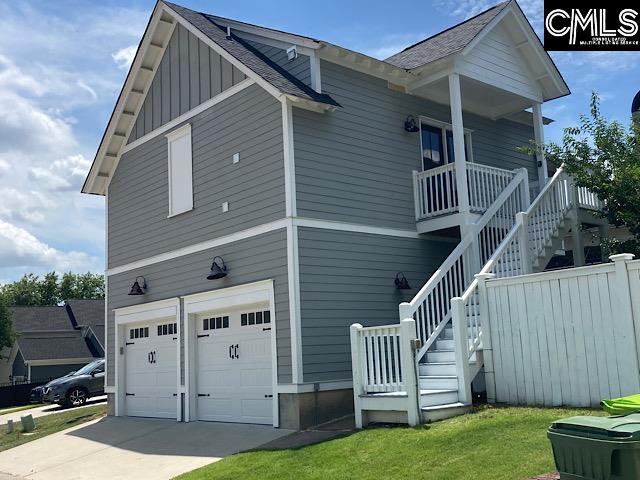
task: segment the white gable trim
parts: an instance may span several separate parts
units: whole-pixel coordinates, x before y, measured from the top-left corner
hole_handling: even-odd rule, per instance
[[[252,79],[246,79],[224,91],[185,113],[152,131],[130,143],[126,145],[122,148],[121,155],[172,129],[184,122],[205,111],[215,105],[229,98],[255,83]]]
[[[552,80],[559,94],[555,98],[566,95],[570,93],[564,80],[561,76],[557,68],[549,56],[544,50],[539,39],[521,10],[514,1],[507,6],[483,28],[481,32],[462,50],[461,55],[465,56],[494,29],[494,27],[504,20],[507,15],[511,15],[526,38],[526,41],[514,47],[521,49],[525,46],[530,46],[535,55],[536,59],[543,64],[547,74]],[[540,78],[534,78],[537,84]],[[547,99],[539,99],[542,101]]]

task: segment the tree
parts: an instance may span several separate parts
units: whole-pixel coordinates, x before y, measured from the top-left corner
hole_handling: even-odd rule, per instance
[[[598,95],[594,92],[591,97],[589,115],[580,115],[578,126],[565,128],[561,144],[551,143],[545,146],[546,155],[555,167],[563,163],[568,174],[572,176],[578,186],[587,188],[605,202],[605,206],[600,215],[616,226],[625,225],[633,236],[631,240],[620,242],[614,239],[605,239],[603,245],[608,254],[615,253],[631,253],[640,254],[640,180],[640,121],[632,120],[628,129],[618,122],[605,120],[600,111],[600,103]]]
[[[1,296],[0,297],[0,358],[3,358],[2,350],[5,348],[10,348],[13,344],[15,337],[11,315],[11,311]]]
[[[41,279],[35,274],[26,274],[18,281],[0,286],[0,297],[6,305],[24,306],[47,305],[57,305],[68,299],[99,299],[104,298],[104,276],[97,274],[87,273],[83,274],[65,273],[60,280],[57,272],[49,272]]]

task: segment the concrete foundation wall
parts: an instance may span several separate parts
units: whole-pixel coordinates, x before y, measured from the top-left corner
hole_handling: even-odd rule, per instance
[[[353,389],[343,389],[339,390],[333,390],[303,393],[279,393],[280,428],[300,430],[316,425],[353,413],[354,409],[353,402]]]

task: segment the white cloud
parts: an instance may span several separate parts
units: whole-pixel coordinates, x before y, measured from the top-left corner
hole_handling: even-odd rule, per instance
[[[10,166],[8,162],[6,160],[0,159],[0,178],[10,170]]]
[[[19,267],[35,267],[39,268],[43,267],[49,270],[80,272],[99,269],[99,260],[83,252],[73,251],[65,252],[52,247],[41,241],[26,230],[4,221],[0,220],[0,263],[4,268]]]
[[[385,59],[401,51],[405,48],[428,37],[430,35],[420,32],[422,33],[407,33],[386,35],[380,38],[376,37],[378,44],[377,46],[370,46],[362,49],[362,53],[378,59]]]
[[[132,63],[136,53],[137,49],[137,45],[130,45],[115,52],[111,54],[114,61],[120,69],[128,70]]]
[[[57,206],[57,202],[42,192],[34,190],[25,190],[12,187],[5,187],[0,189],[0,220],[5,219],[24,224],[31,225],[43,224],[47,217],[47,212]]]
[[[39,182],[45,188],[49,190],[71,190],[78,191],[92,163],[79,153],[78,155],[73,155],[54,161],[49,168],[39,167],[33,167],[29,169],[29,177],[34,180]]]

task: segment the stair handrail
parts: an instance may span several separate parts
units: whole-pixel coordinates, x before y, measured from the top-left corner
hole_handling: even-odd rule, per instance
[[[529,228],[533,223],[536,214],[545,206],[544,202],[549,199],[549,195],[556,195],[562,214],[572,207],[575,200],[571,194],[572,188],[568,185],[569,179],[564,170],[564,165],[561,165],[537,196],[526,211],[519,213],[515,224],[486,263],[461,296],[451,299],[452,321],[456,338],[456,361],[459,380],[459,389],[463,397],[471,382],[467,375],[469,370],[468,366],[469,360],[482,346],[482,329],[471,330],[474,334],[470,340],[468,334],[469,312],[470,300],[477,295],[480,282],[479,277],[494,274],[498,276],[516,276],[505,274],[517,272],[528,273],[531,265],[527,265],[529,252]],[[509,252],[512,256],[510,269],[495,269]],[[480,316],[481,306],[476,303],[470,316]],[[466,348],[466,355],[462,353]]]
[[[422,342],[422,346],[416,357],[421,357],[435,340],[451,319],[450,299],[463,293],[474,274],[481,267],[471,268],[473,261],[470,249],[478,241],[478,236],[516,191],[518,188],[522,188],[521,192],[527,196],[521,203],[528,203],[528,173],[526,169],[516,169],[514,177],[477,222],[471,226],[471,230],[461,241],[413,298],[410,302],[401,303],[399,307],[400,320],[413,317],[416,321],[417,336]],[[432,321],[425,319],[428,314],[441,318]],[[427,299],[433,292],[436,305]]]

